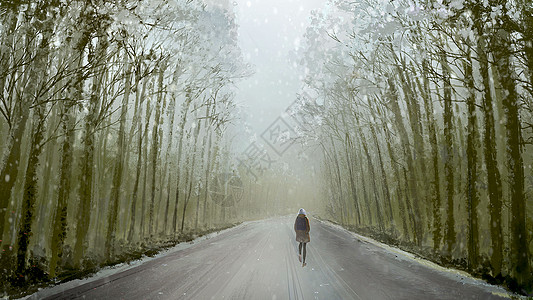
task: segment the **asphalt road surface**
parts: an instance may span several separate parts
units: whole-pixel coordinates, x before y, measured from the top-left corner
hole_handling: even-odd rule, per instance
[[[298,258],[293,229],[294,217],[285,217],[244,223],[211,238],[196,242],[188,248],[169,252],[165,255],[118,273],[91,281],[73,288],[57,287],[34,294],[30,299],[236,299],[497,299],[506,298],[504,290],[468,277],[456,271],[444,269],[397,250],[358,236],[331,224],[311,219],[311,240],[307,248],[307,266],[303,267]]]

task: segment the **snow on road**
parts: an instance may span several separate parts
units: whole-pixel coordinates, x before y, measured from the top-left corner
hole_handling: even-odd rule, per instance
[[[60,286],[34,294],[30,299],[71,299],[75,298],[90,299],[497,299],[508,298],[505,290],[466,276],[461,272],[445,269],[416,258],[409,254],[357,235],[331,224],[311,219],[311,242],[307,246],[307,267],[302,267],[297,257],[297,244],[294,239],[292,216],[244,223],[234,228],[201,240],[187,246],[182,246],[135,266],[104,275],[77,286],[65,288]]]

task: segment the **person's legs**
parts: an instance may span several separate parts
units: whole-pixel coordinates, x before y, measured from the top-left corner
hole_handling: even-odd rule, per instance
[[[306,243],[302,243],[303,245],[303,262],[305,265],[306,253]]]
[[[301,256],[302,252],[302,244],[304,243],[300,242],[299,245],[299,253]]]

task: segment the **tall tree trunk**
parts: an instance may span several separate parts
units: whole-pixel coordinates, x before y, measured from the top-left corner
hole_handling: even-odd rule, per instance
[[[83,155],[80,167],[81,171],[80,186],[78,196],[80,202],[78,208],[76,232],[76,240],[74,248],[74,264],[79,265],[84,254],[86,246],[86,236],[89,228],[91,205],[92,199],[94,159],[94,123],[95,113],[94,109],[95,105],[93,101],[97,101],[95,94],[94,97],[91,97],[90,111],[86,118],[86,122],[83,137],[84,135],[83,141],[84,155]]]
[[[181,166],[181,162],[183,143],[183,139],[185,134],[184,130],[190,105],[192,101],[192,96],[190,92],[190,87],[187,87],[186,90],[185,102],[183,104],[181,115],[181,119],[179,127],[179,133],[180,137],[179,138],[177,158],[177,167],[176,190],[176,197],[174,210],[173,215],[173,235],[177,234],[177,215],[179,202],[180,190]]]
[[[38,181],[39,183],[37,192],[38,196],[35,205],[37,212],[34,223],[32,226],[32,233],[33,237],[30,242],[34,256],[47,257],[47,252],[50,248],[49,242],[50,230],[49,221],[51,217],[50,215],[54,208],[54,192],[57,186],[55,172],[53,172],[55,167],[56,153],[58,149],[56,143],[48,143],[44,142],[43,145],[42,156],[41,160],[42,170]],[[46,121],[46,128],[43,139],[44,141],[53,139],[57,129],[60,124],[60,115],[58,105],[49,105],[49,115]],[[52,99],[52,95],[58,92],[59,83],[51,93],[45,93]]]
[[[111,125],[111,120],[108,118],[102,118],[100,122],[103,130],[98,132],[95,150],[95,186],[93,199],[97,200],[93,204],[94,211],[91,215],[91,219],[98,221],[90,223],[94,226],[92,230],[90,230],[88,238],[94,242],[94,247],[102,248],[106,247],[106,235],[110,224],[99,220],[105,220],[109,211],[110,201],[108,191],[112,190],[112,184],[108,184],[107,175],[113,171],[113,167],[109,172],[106,162],[106,158],[109,157],[108,153],[108,143],[110,135]],[[113,84],[107,87],[110,74],[106,67],[103,72],[102,81],[100,85],[102,88],[100,95],[99,119],[102,115],[102,109],[105,109],[105,105],[108,101],[109,95],[113,95]],[[113,60],[109,63],[114,65]],[[99,234],[103,232],[105,234]]]
[[[483,127],[483,151],[485,166],[487,174],[487,181],[489,204],[491,243],[491,263],[493,275],[495,277],[501,274],[503,258],[503,245],[502,222],[502,184],[497,159],[496,135],[493,100],[491,89],[491,79],[489,73],[489,59],[487,56],[488,47],[484,29],[484,23],[481,17],[482,5],[477,5],[472,9],[473,13],[474,24],[477,34],[477,53],[479,64],[479,70],[482,80],[483,90],[482,95]]]
[[[105,245],[106,259],[110,260],[114,254],[114,246],[117,228],[117,218],[120,201],[121,187],[124,169],[125,137],[125,133],[126,119],[128,111],[129,99],[131,91],[131,79],[132,65],[126,59],[124,71],[125,84],[124,82],[124,92],[120,114],[120,121],[117,144],[117,155],[114,167],[113,176],[108,214],[108,225]]]
[[[9,151],[2,170],[0,173],[0,184],[0,233],[4,240],[3,234],[5,229],[4,225],[6,222],[6,213],[8,209],[11,197],[12,190],[15,184],[18,175],[20,156],[21,158],[21,145],[30,109],[29,110],[30,104],[24,101],[20,101],[16,106],[21,106],[20,111],[24,111],[18,119],[18,124],[15,125],[15,129],[13,130],[13,134],[8,145]]]
[[[71,189],[72,177],[72,169],[74,161],[75,124],[76,118],[73,110],[77,102],[82,100],[83,76],[81,68],[83,64],[84,50],[87,45],[88,39],[79,38],[81,40],[73,42],[71,46],[74,54],[72,56],[72,65],[71,69],[75,70],[75,80],[69,88],[69,97],[63,103],[61,114],[61,121],[64,138],[62,148],[60,167],[61,172],[59,182],[58,191],[59,191],[56,209],[54,214],[53,229],[51,247],[51,255],[49,267],[50,277],[54,278],[57,264],[63,253],[63,246],[67,233],[67,215]]]
[[[143,161],[142,158],[142,146],[143,136],[141,116],[142,112],[142,104],[144,103],[147,83],[149,79],[144,78],[141,90],[139,92],[140,74],[139,65],[136,71],[136,97],[133,123],[131,129],[131,138],[136,126],[138,132],[137,149],[137,163],[130,207],[130,221],[127,240],[131,243],[135,232],[136,214],[138,198],[139,183],[141,175],[141,169]]]
[[[417,196],[413,201],[413,206],[416,210],[415,218],[418,224],[427,224],[424,218],[423,209],[419,208],[421,204],[425,206],[427,205],[425,189],[418,188],[422,182],[420,179],[424,180],[428,177],[426,176],[425,157],[425,152],[420,107],[415,98],[416,94],[406,71],[407,67],[406,62],[404,57],[396,58],[396,54],[394,56],[396,63],[396,69],[400,80],[400,84],[404,95],[409,123],[413,136],[413,147],[412,157],[408,160],[412,160],[413,165],[409,175],[412,180],[410,184],[412,189],[416,190]],[[418,228],[418,238],[421,240],[424,235],[423,231],[427,228],[420,225]],[[411,148],[407,143],[407,147]]]
[[[33,220],[34,207],[37,196],[37,168],[39,164],[39,157],[42,151],[42,143],[44,136],[44,128],[45,116],[43,104],[39,104],[35,110],[33,120],[32,136],[30,143],[30,151],[26,171],[23,193],[21,219],[17,240],[17,274],[23,274],[25,270],[26,257],[27,253]]]
[[[49,267],[49,273],[51,278],[55,277],[56,268],[57,264],[63,253],[63,245],[67,232],[67,210],[70,197],[71,178],[73,158],[74,128],[72,112],[71,113],[72,105],[66,105],[63,109],[61,119],[64,138],[62,146],[60,166],[60,176],[58,190],[59,191],[57,204],[53,221],[53,227],[51,247],[51,255]]]
[[[209,220],[207,216],[207,207],[209,192],[209,182],[211,169],[211,165],[212,143],[212,131],[209,131],[208,135],[209,135],[208,139],[207,150],[207,156],[205,173],[205,177],[204,200],[202,218],[203,218],[206,229],[209,228]]]
[[[357,112],[355,115],[357,131],[359,136],[360,141],[364,152],[367,164],[368,170],[370,174],[370,178],[372,185],[372,189],[376,206],[376,214],[378,226],[383,233],[384,226],[385,226],[382,214],[383,214],[383,209],[381,208],[380,201],[379,193],[377,189],[376,178],[373,161],[368,148],[368,144],[365,136],[362,131],[358,115],[357,116]]]
[[[361,183],[363,197],[363,201],[365,208],[366,213],[366,217],[363,216],[365,220],[364,224],[371,227],[374,222],[373,214],[372,214],[370,201],[369,194],[365,180],[366,176],[364,176],[365,172],[364,171],[363,160],[360,147],[355,146],[354,150],[356,158],[354,159],[359,167],[359,171]]]
[[[141,220],[140,229],[140,234],[141,238],[145,238],[146,236],[145,232],[146,228],[145,220],[146,218],[146,196],[148,173],[148,131],[150,119],[152,108],[149,98],[146,102],[146,113],[144,121],[144,128],[143,135],[144,143],[143,141],[144,148],[142,161],[144,166],[143,167],[143,176],[142,188],[141,209],[140,222]]]
[[[166,67],[165,63],[162,63],[162,66],[160,66],[158,79],[157,84],[157,90],[158,90],[156,107],[155,110],[154,123],[152,133],[152,147],[151,151],[152,159],[151,190],[149,210],[149,236],[152,237],[153,235],[154,212],[155,196],[155,192],[157,163],[159,154],[159,150],[158,148],[159,144],[158,140],[159,136],[159,130],[161,119],[161,111],[164,94],[163,88],[163,84],[164,74]]]
[[[165,236],[168,230],[168,222],[170,202],[171,188],[171,177],[172,171],[167,172],[167,169],[172,170],[172,166],[171,151],[173,143],[174,121],[175,117],[176,105],[176,93],[172,91],[171,95],[171,99],[168,106],[167,115],[169,119],[169,131],[167,136],[168,144],[167,148],[166,153],[165,165],[163,175],[168,176],[167,181],[167,195],[165,205],[164,217],[164,221],[163,230]],[[174,74],[173,82],[177,84],[182,71],[179,63],[176,67]]]
[[[356,217],[355,224],[360,226],[362,221],[361,216],[361,212],[359,207],[356,182],[355,173],[353,164],[355,163],[352,157],[354,151],[352,142],[349,133],[346,133],[345,142],[345,150],[347,162],[348,172],[349,170],[350,185],[354,207],[354,212]]]
[[[452,259],[453,254],[452,252],[456,242],[456,238],[454,212],[454,170],[453,137],[453,117],[451,79],[446,53],[441,49],[440,57],[440,61],[443,73],[444,93],[444,112],[443,116],[444,120],[444,137],[445,139],[443,156],[445,168],[446,196],[447,206],[446,229],[445,237],[447,256]]]
[[[168,160],[163,165],[163,144],[164,126],[165,118],[161,116],[158,133],[158,138],[159,144],[157,145],[159,154],[158,158],[161,162],[161,166],[159,169],[159,180],[158,184],[159,194],[157,204],[155,209],[157,216],[155,219],[155,225],[154,231],[160,235],[164,236],[165,230],[158,232],[160,228],[161,218],[161,210],[163,199],[163,195],[165,178],[165,174],[167,174]],[[163,104],[161,109],[161,113],[164,114],[167,108],[168,91],[165,91],[165,96],[163,99]]]
[[[201,180],[199,180],[197,184],[197,188],[196,203],[195,223],[195,232],[198,232],[199,211],[200,210],[199,206],[200,202],[200,198],[201,194],[200,192],[201,184]],[[203,149],[202,152],[204,151]]]
[[[479,145],[476,105],[476,98],[471,56],[469,47],[466,50],[467,57],[464,63],[465,81],[465,86],[468,90],[468,96],[466,100],[468,114],[467,139],[467,184],[466,188],[468,220],[468,248],[469,268],[473,270],[478,267],[479,246],[479,230],[477,208],[479,204],[479,197],[477,188],[478,174],[478,155],[477,153]]]
[[[495,65],[503,91],[503,108],[505,116],[506,139],[507,143],[507,164],[508,168],[512,218],[511,219],[511,230],[510,261],[512,273],[520,285],[529,284],[532,277],[531,270],[529,263],[528,232],[526,228],[526,198],[524,190],[524,169],[522,155],[522,143],[521,128],[519,110],[519,96],[515,85],[516,77],[511,61],[512,50],[510,33],[500,28],[493,37],[492,46],[492,52],[494,56]]]
[[[172,161],[170,158],[172,146],[175,112],[176,99],[172,94],[172,98],[169,104],[168,111],[169,121],[168,144],[166,154],[166,162],[164,170],[164,174],[168,175],[167,183],[166,188],[167,186],[167,196],[165,206],[163,231],[166,236],[167,232],[170,201],[171,187]],[[167,174],[167,166],[170,171]]]
[[[340,219],[342,225],[346,224],[345,216],[346,212],[343,197],[344,199],[342,183],[342,179],[340,167],[338,159],[337,151],[332,137],[330,135],[330,139],[332,150],[332,158],[335,165],[335,171],[337,182],[337,189],[339,194],[339,198],[338,198],[341,220]]]
[[[389,87],[389,97],[390,101],[388,103],[394,116],[394,122],[399,133],[403,154],[407,162],[407,166],[409,174],[413,174],[416,172],[407,132],[403,120],[398,101],[399,101],[396,87],[394,81],[390,77],[387,79]],[[409,191],[410,197],[406,197],[406,207],[412,223],[413,233],[415,243],[420,246],[422,242],[422,235],[420,215],[419,200],[420,200],[417,187],[415,176],[406,176],[406,182]],[[411,207],[411,202],[414,205]]]
[[[388,182],[383,160],[382,153],[378,138],[374,124],[370,124],[370,131],[373,139],[374,145],[377,151],[378,157],[379,167],[381,174],[382,187],[382,191],[384,198],[384,202],[387,208],[387,209],[383,211],[387,211],[389,215],[388,218],[392,224],[394,220],[394,215],[392,209],[391,197],[389,189],[390,188]],[[375,113],[372,103],[373,99],[369,99],[369,106],[372,117],[377,122],[378,119]]]
[[[209,120],[210,105],[209,101],[206,105],[205,120],[205,124],[206,132],[203,137],[202,143],[201,156],[200,156],[203,162],[204,169],[208,169],[208,167],[209,163],[208,158],[205,157],[206,149],[209,153],[210,149],[205,147],[207,147],[207,141],[209,134],[208,135],[209,127]],[[200,192],[198,188],[198,190],[197,201],[196,206],[195,227],[196,232],[198,230],[200,203]],[[199,183],[198,187],[199,189],[200,185]],[[206,185],[204,188],[207,189]],[[205,206],[205,201],[204,204]]]
[[[200,131],[201,123],[201,119],[198,119],[194,133],[194,140],[192,152],[192,162],[190,168],[189,182],[189,186],[187,196],[184,200],[183,211],[181,225],[181,232],[183,232],[184,228],[185,215],[187,206],[189,202],[192,192],[193,182],[195,170],[195,164],[197,156],[196,151],[198,148],[198,139]]]
[[[334,189],[330,188],[335,185],[334,180],[335,180],[330,161],[332,161],[331,157],[326,148],[323,144],[321,144],[323,152],[324,157],[324,165],[327,171],[326,181],[327,180],[326,184],[328,187],[328,192],[327,199],[329,200],[331,209],[330,213],[331,213],[332,217],[337,217],[336,214],[337,209],[335,201],[336,197],[334,193]]]
[[[435,251],[440,251],[440,244],[442,237],[441,212],[440,176],[439,169],[439,158],[436,123],[434,116],[434,109],[431,96],[429,77],[429,72],[428,61],[424,60],[422,63],[422,73],[423,83],[417,82],[420,91],[424,102],[424,107],[426,114],[426,119],[431,149],[431,160],[433,169],[432,192],[433,231],[433,247]]]
[[[47,221],[52,218],[49,214],[53,211],[53,202],[55,186],[55,174],[51,172],[54,168],[54,157],[58,148],[53,144],[49,144],[45,152],[44,165],[44,170],[41,179],[42,181],[40,195],[37,205],[39,211],[36,224],[33,229],[35,238],[32,240],[34,253],[38,253],[42,251],[42,255],[46,256],[46,252],[49,248],[48,241],[49,243],[48,237],[50,236],[48,223]],[[46,137],[51,139],[54,134],[60,117],[59,109],[53,108],[51,114],[50,120],[48,122]]]
[[[86,118],[82,140],[84,149],[80,168],[81,170],[80,186],[78,195],[79,199],[76,232],[76,238],[73,255],[74,265],[79,266],[84,255],[87,245],[87,234],[89,229],[91,213],[91,207],[93,195],[95,140],[95,132],[97,124],[100,90],[101,92],[101,79],[103,71],[101,66],[95,68],[94,66],[99,65],[101,60],[105,59],[105,55],[107,44],[104,33],[99,38],[95,53],[91,51],[88,59],[90,64],[96,69],[95,74],[93,78],[92,89],[88,105],[89,106]]]
[[[349,225],[352,213],[359,214],[358,204],[356,201],[357,195],[353,193],[356,192],[355,181],[353,169],[353,163],[350,157],[349,149],[352,147],[350,138],[348,132],[346,132],[343,138],[342,133],[337,133],[341,142],[343,146],[343,149],[338,151],[340,159],[342,159],[341,153],[344,152],[346,161],[346,167],[350,176],[349,177],[350,182],[349,185],[349,193],[351,193],[351,200],[354,201],[355,210],[351,211],[348,207],[349,202],[349,197],[342,197],[343,211],[344,218]],[[343,128],[349,128],[349,127],[345,113],[341,113],[341,118]],[[351,105],[347,111],[353,113],[352,101],[348,104]],[[358,215],[355,225],[360,222],[360,215]],[[348,90],[348,96],[352,97],[353,94],[352,91]],[[351,114],[349,117],[351,118]]]
[[[402,225],[403,233],[406,237],[406,241],[410,240],[409,239],[410,232],[408,223],[409,215],[406,211],[406,205],[404,205],[405,198],[401,185],[400,178],[402,178],[400,171],[399,172],[398,162],[391,143],[391,137],[389,129],[387,127],[387,123],[383,121],[382,123],[383,131],[385,134],[385,139],[387,147],[388,155],[390,159],[393,172],[394,176],[397,180],[397,199],[399,214],[402,221]]]

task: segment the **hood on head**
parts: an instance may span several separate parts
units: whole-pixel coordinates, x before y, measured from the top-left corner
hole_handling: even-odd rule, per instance
[[[298,213],[299,214],[301,214],[306,215],[306,211],[302,208],[301,207]]]

